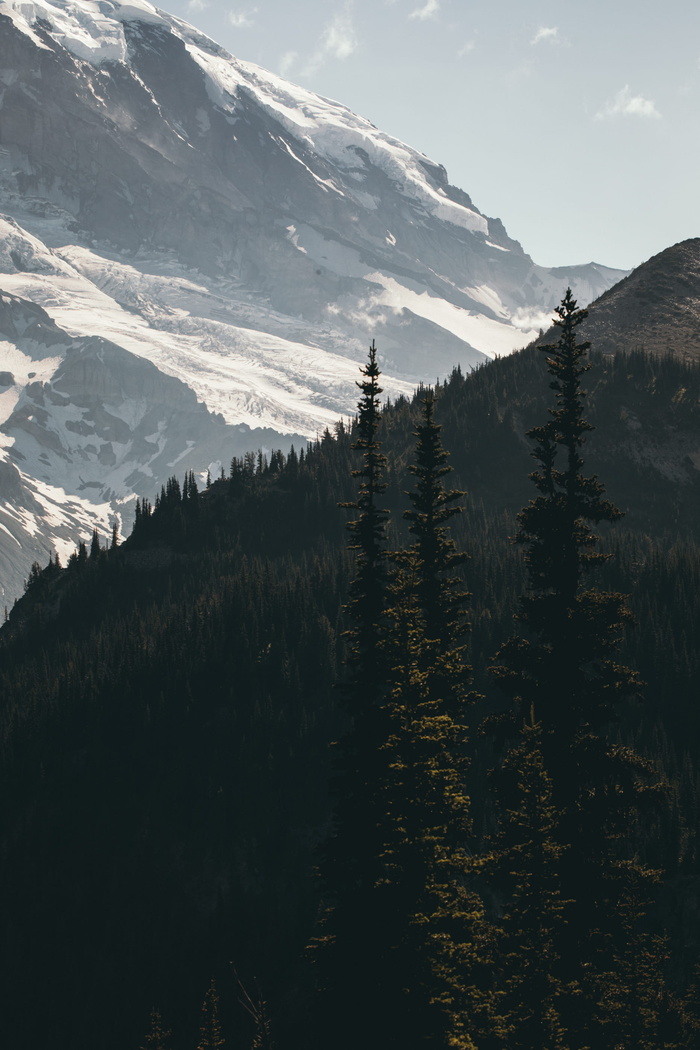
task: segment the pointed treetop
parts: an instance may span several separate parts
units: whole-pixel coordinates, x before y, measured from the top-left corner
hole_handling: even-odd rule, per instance
[[[200,1029],[200,1035],[197,1050],[216,1050],[223,1045],[225,1041],[221,1033],[220,1023],[218,1017],[218,1006],[219,998],[216,987],[216,981],[212,979],[202,1005],[202,1021]]]
[[[145,1038],[145,1044],[140,1050],[169,1050],[169,1041],[172,1031],[164,1029],[162,1017],[159,1011],[155,1008],[151,1010],[149,1030]]]

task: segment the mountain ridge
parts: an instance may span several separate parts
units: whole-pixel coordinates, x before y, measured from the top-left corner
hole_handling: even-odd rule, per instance
[[[688,360],[700,360],[700,238],[690,238],[669,247],[646,261],[601,295],[590,307],[589,316],[583,323],[582,330],[600,351],[606,353],[641,349],[659,354],[670,353]]]
[[[149,4],[61,0],[0,0],[0,290],[41,308],[70,340],[97,338],[151,364],[165,377],[185,385],[213,417],[224,417],[220,446],[191,450],[184,432],[169,426],[169,453],[151,479],[156,491],[177,465],[215,474],[241,450],[242,439],[270,450],[309,439],[354,411],[356,366],[376,337],[388,396],[399,396],[459,365],[468,369],[534,338],[568,282],[586,302],[623,274],[598,265],[551,270],[537,266],[497,220],[483,216],[466,192],[451,185],[444,168],[345,108],[234,57],[194,28]],[[85,538],[95,524],[106,534],[115,520],[128,531],[139,488],[85,440],[79,454],[101,486],[75,492],[66,459],[54,455],[51,475],[24,455],[25,485],[50,483],[84,508],[63,528]],[[23,397],[45,444],[74,449],[85,409],[61,377],[62,405],[52,389],[55,371],[16,382],[3,396],[4,456],[11,463],[17,419],[9,424],[13,401]],[[60,538],[46,516],[27,515],[23,551],[11,576],[0,580],[7,596],[16,596],[34,558],[44,560]],[[122,402],[122,418],[141,417],[137,398]],[[11,333],[0,332],[2,351],[11,358],[17,349]],[[48,387],[40,406],[37,381]]]

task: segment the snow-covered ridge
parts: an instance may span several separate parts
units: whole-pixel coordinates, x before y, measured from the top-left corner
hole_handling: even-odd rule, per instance
[[[289,133],[311,150],[343,169],[361,169],[367,159],[403,187],[405,194],[418,200],[434,217],[488,237],[488,222],[480,213],[450,199],[444,191],[435,189],[426,175],[422,156],[339,103],[292,84],[254,64],[238,60],[186,22],[169,15],[143,0],[122,4],[109,0],[3,0],[0,11],[9,13],[18,28],[44,47],[35,30],[37,23],[73,56],[97,66],[110,62],[128,63],[128,47],[123,23],[140,22],[164,27],[180,38],[205,75],[209,96],[223,111],[235,116],[236,101],[242,91],[250,92],[262,108],[273,114]]]
[[[127,45],[122,23],[129,20],[167,24],[154,6],[140,0],[127,4],[120,4],[104,0],[4,0],[1,13],[9,14],[16,26],[41,47],[47,47],[36,34],[37,24],[49,32],[56,41],[77,58],[96,64],[111,61],[124,62],[127,55]]]
[[[188,40],[188,50],[207,75],[207,85],[214,103],[235,116],[237,95],[243,90],[250,91],[262,108],[274,114],[278,121],[300,142],[341,169],[354,171],[359,179],[366,159],[403,187],[405,194],[420,199],[433,215],[468,230],[488,235],[488,221],[476,211],[454,202],[430,184],[420,155],[404,144],[379,130],[368,121],[340,104],[290,83],[254,64],[241,62],[227,55],[211,54]]]

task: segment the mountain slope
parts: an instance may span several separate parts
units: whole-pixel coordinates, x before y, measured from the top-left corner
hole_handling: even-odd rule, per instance
[[[537,266],[496,220],[482,215],[465,192],[449,185],[445,169],[343,107],[232,57],[199,31],[140,0],[133,3],[60,0],[0,0],[0,290],[39,306],[72,339],[99,338],[154,367],[189,387],[210,413],[220,414],[250,447],[289,444],[296,434],[311,437],[354,407],[356,366],[372,337],[378,339],[387,393],[397,395],[460,364],[471,367],[533,338],[567,283],[587,302],[623,275],[596,264],[552,270]],[[94,515],[124,514],[136,489],[106,461],[100,487],[81,490]],[[72,443],[65,426],[81,422],[80,403],[62,419],[54,400],[47,398],[47,425],[65,451]],[[152,463],[154,490],[189,450],[173,433],[167,460]],[[12,596],[30,564],[23,553],[13,578],[0,581]],[[76,494],[64,469],[51,479],[69,498]],[[211,461],[226,463],[234,449],[227,437]],[[188,461],[206,471],[210,453],[202,446]],[[62,373],[60,387],[73,405],[68,375]],[[47,536],[46,523],[37,519],[36,534]],[[15,381],[8,403],[25,389]],[[4,456],[11,455],[13,435],[9,430]],[[264,440],[247,429],[273,431]],[[125,413],[138,414],[138,398]]]
[[[335,505],[356,493],[350,433],[321,441],[306,458],[250,477],[239,471],[195,499],[167,498],[119,548],[39,575],[0,633],[0,875],[10,907],[0,910],[0,975],[7,999],[2,1029],[12,1046],[64,1050],[117,1050],[142,1044],[150,1008],[161,1008],[176,1050],[196,1045],[197,1009],[212,974],[220,981],[227,1047],[246,1050],[251,1046],[231,968],[266,996],[279,1046],[304,1048],[311,1003],[304,993],[309,976],[301,957],[318,911],[314,848],[327,822],[328,748],[338,731],[336,677],[341,672],[343,615],[349,571],[343,513]],[[668,813],[667,855],[655,861],[678,875],[665,898],[673,927],[674,969],[694,964],[698,942],[697,877],[697,701],[700,552],[697,544],[700,474],[689,453],[699,449],[700,370],[674,359],[594,355],[588,417],[597,425],[585,447],[586,469],[599,473],[611,498],[629,513],[604,539],[619,556],[599,567],[606,584],[632,593],[637,621],[625,654],[647,682],[646,699],[627,710],[615,733],[649,749],[680,786],[685,823]],[[551,397],[541,355],[526,350],[440,387],[437,411],[459,488],[469,488],[464,511],[452,521],[458,545],[472,556],[463,569],[472,595],[470,648],[479,689],[495,700],[484,666],[513,628],[512,618],[523,583],[522,551],[510,542],[514,511],[532,496],[530,448],[522,432],[545,418]],[[381,440],[393,467],[385,501],[401,531],[418,404],[402,401],[385,414]],[[489,766],[497,761],[475,728],[472,803],[478,837]]]
[[[629,352],[640,349],[657,354],[672,354],[686,360],[700,360],[700,238],[692,238],[672,246],[648,260],[592,303],[589,308],[589,315],[581,329],[596,349],[604,353]],[[552,335],[550,331],[544,338],[548,341]]]
[[[236,60],[191,27],[143,3],[131,5],[82,3],[5,3],[3,120],[6,194],[21,207],[33,193],[66,210],[79,228],[124,250],[171,249],[184,262],[214,276],[237,279],[269,298],[274,308],[316,322],[350,315],[362,306],[367,315],[363,328],[389,327],[384,350],[402,373],[424,374],[425,360],[410,368],[411,334],[393,332],[396,311],[423,319],[467,344],[461,351],[473,360],[515,347],[532,328],[532,319],[552,306],[567,276],[535,266],[497,221],[482,216],[465,193],[449,185],[445,170],[340,105],[293,86],[257,67]],[[622,273],[591,265],[573,274],[581,295],[588,300]]]
[[[7,596],[18,594],[34,560],[44,564],[55,550],[65,561],[80,537],[85,538],[95,528],[106,538],[112,521],[123,534],[130,530],[136,496],[151,498],[169,475],[198,469],[210,463],[215,474],[252,445],[269,446],[280,436],[270,429],[231,425],[205,407],[188,385],[146,360],[99,336],[71,337],[36,304],[4,292],[0,296],[0,353],[4,368],[0,375],[0,492],[0,577]],[[304,436],[296,433],[288,439],[303,445]]]

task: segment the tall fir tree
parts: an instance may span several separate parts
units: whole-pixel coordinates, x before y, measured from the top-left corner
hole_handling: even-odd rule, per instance
[[[361,394],[358,406],[356,438],[351,447],[362,455],[362,464],[351,473],[359,481],[357,498],[344,506],[357,512],[357,517],[347,523],[352,539],[347,548],[355,555],[355,574],[350,589],[350,599],[345,610],[353,623],[346,636],[349,642],[349,703],[352,716],[356,718],[361,709],[374,707],[382,688],[382,625],[385,619],[387,535],[388,511],[379,504],[387,486],[385,479],[387,464],[379,439],[381,385],[375,342],[370,347],[367,365],[361,370],[364,378],[357,384]]]
[[[416,479],[414,490],[408,493],[413,508],[405,512],[414,541],[409,549],[394,556],[395,570],[390,590],[389,623],[386,644],[389,689],[386,704],[389,728],[384,808],[388,818],[384,854],[383,913],[394,926],[389,936],[392,949],[384,981],[392,1024],[381,1045],[472,1049],[488,1013],[488,996],[482,991],[490,960],[489,929],[482,902],[473,889],[473,837],[466,786],[468,713],[474,699],[465,638],[468,627],[465,605],[469,597],[454,570],[466,557],[457,551],[447,523],[461,508],[458,503],[465,493],[444,487],[444,478],[450,471],[435,414],[435,396],[428,390],[417,429],[415,459],[409,469]]]
[[[151,1012],[150,1019],[149,1030],[145,1038],[144,1045],[140,1050],[169,1050],[170,1046],[171,1031],[164,1028],[162,1017],[159,1011],[154,1008]]]
[[[97,529],[93,529],[89,556],[92,561],[99,559],[101,551]]]
[[[274,1050],[274,1042],[272,1034],[272,1024],[267,1003],[256,984],[254,988],[255,995],[252,997],[234,970],[236,982],[239,990],[239,1003],[248,1015],[253,1025],[253,1035],[249,1050]]]
[[[665,973],[669,955],[667,938],[648,929],[648,916],[651,905],[652,889],[657,873],[642,870],[634,863],[622,863],[617,873],[623,887],[618,906],[622,936],[616,939],[610,971],[599,976],[596,1016],[599,1028],[605,1034],[606,1045],[634,1050],[680,1050],[678,1027],[680,1010],[667,986]]]
[[[386,464],[379,440],[381,387],[376,348],[373,341],[359,386],[360,393],[354,450],[361,454],[361,465],[351,472],[358,481],[357,498],[343,506],[356,511],[356,517],[347,524],[352,537],[348,547],[355,557],[355,570],[345,611],[351,624],[345,635],[348,648],[347,675],[340,692],[349,727],[335,748],[334,803],[334,829],[324,848],[320,866],[328,906],[314,947],[320,995],[314,1038],[318,1046],[355,1047],[366,1038],[374,1019],[382,1014],[380,987],[384,954],[380,945],[383,920],[377,887],[382,882],[382,853],[385,830],[382,790],[385,762],[382,748],[387,736],[386,714],[382,702],[386,687],[383,639],[386,613],[386,528],[388,513],[381,505]]]
[[[500,832],[492,850],[482,858],[484,876],[492,881],[494,893],[502,902],[493,971],[495,980],[491,1035],[512,1050],[568,1050],[570,1044],[562,1016],[564,995],[580,994],[579,984],[566,986],[561,977],[558,944],[567,904],[562,892],[561,857],[566,848],[558,842],[560,814],[552,802],[552,782],[544,764],[541,745],[542,725],[526,722],[515,745],[505,757],[499,778],[500,794]]]
[[[351,704],[352,726],[341,747],[336,833],[328,848],[323,872],[335,899],[325,925],[319,960],[323,990],[323,1039],[337,1047],[395,1048],[413,1046],[474,1050],[473,1033],[482,1023],[487,1008],[475,970],[488,968],[483,904],[470,887],[469,804],[465,786],[466,714],[470,701],[471,670],[466,662],[464,603],[468,598],[454,570],[462,560],[447,529],[463,493],[445,488],[443,478],[449,471],[435,418],[432,392],[424,398],[423,416],[416,432],[415,488],[407,514],[414,542],[409,550],[392,556],[394,570],[387,586],[385,515],[376,502],[384,487],[384,460],[377,442],[378,374],[373,347],[363,382],[355,447],[363,453],[358,499],[350,505],[360,513],[350,525],[357,567],[347,610],[351,617],[348,700]]]
[[[404,517],[410,522],[409,531],[415,539],[411,549],[417,571],[416,583],[417,593],[416,598],[424,620],[426,639],[440,643],[441,648],[452,648],[457,640],[465,634],[466,620],[465,604],[469,597],[454,569],[466,560],[466,555],[458,552],[448,529],[448,523],[452,517],[463,512],[459,501],[466,495],[463,491],[445,488],[444,479],[454,469],[448,464],[449,453],[442,447],[441,426],[435,419],[435,395],[428,389],[423,400],[422,417],[415,432],[416,441],[415,460],[408,468],[416,480],[415,489],[408,493],[412,508],[404,512]]]
[[[224,1045],[225,1040],[222,1035],[219,1017],[219,998],[215,980],[212,979],[202,1004],[200,1031],[197,1050],[217,1050]]]
[[[548,833],[558,852],[556,879],[563,917],[553,933],[552,951],[560,988],[559,1003],[571,1046],[616,1046],[607,1039],[612,1029],[597,1023],[591,1008],[600,990],[600,975],[609,970],[613,956],[625,939],[623,862],[635,865],[640,878],[645,878],[645,867],[634,859],[633,828],[646,794],[655,789],[653,769],[632,751],[611,741],[608,730],[621,702],[639,690],[638,675],[618,662],[617,653],[624,628],[631,618],[623,595],[584,585],[591,569],[609,556],[597,551],[598,538],[590,526],[618,520],[621,512],[606,498],[597,477],[584,475],[582,449],[592,425],[585,419],[582,377],[589,369],[588,342],[578,342],[576,330],[586,316],[568,290],[557,311],[558,343],[540,348],[545,352],[555,400],[548,422],[529,431],[538,465],[531,477],[539,493],[519,514],[516,541],[524,545],[530,585],[516,617],[527,633],[506,642],[495,657],[494,675],[514,702],[520,724],[538,725],[543,769],[551,785],[551,805],[559,817]],[[518,810],[517,791],[524,789],[516,784],[509,809]],[[541,923],[550,922],[542,911]]]

